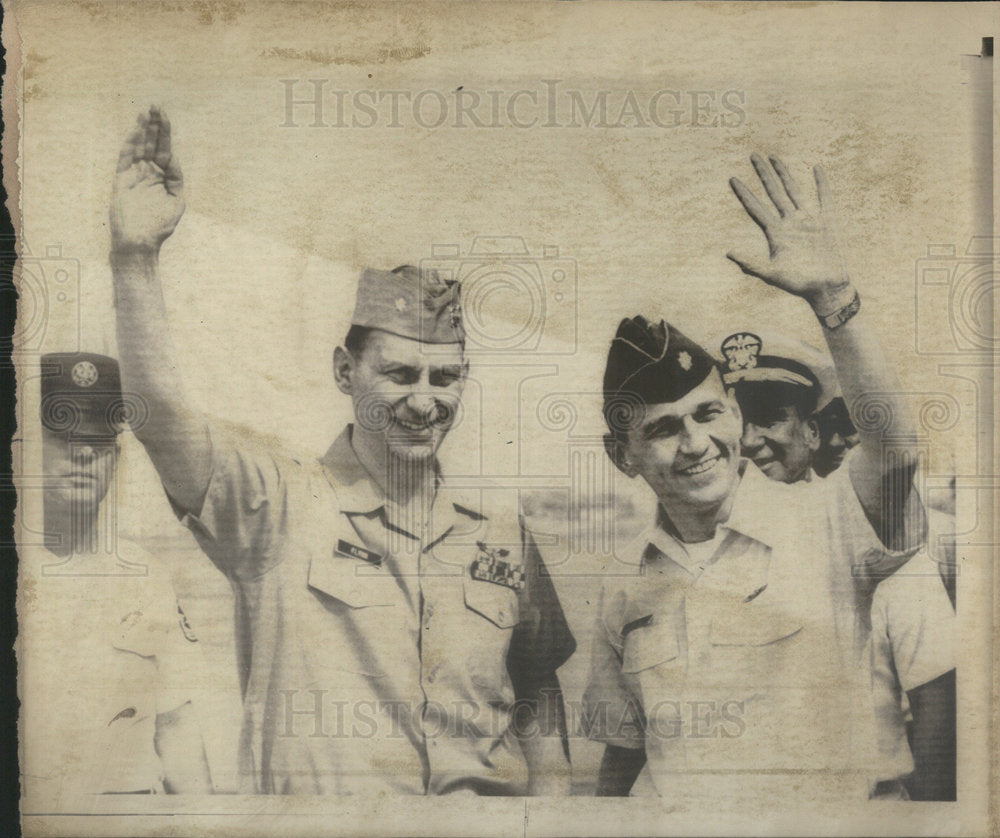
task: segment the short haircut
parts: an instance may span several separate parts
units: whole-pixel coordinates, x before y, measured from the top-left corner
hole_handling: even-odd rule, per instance
[[[344,340],[344,348],[355,357],[359,357],[363,352],[373,329],[369,327],[355,325],[351,325],[347,334]]]

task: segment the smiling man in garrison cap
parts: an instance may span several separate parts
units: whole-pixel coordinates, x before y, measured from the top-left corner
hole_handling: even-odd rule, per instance
[[[607,745],[598,780],[599,795],[653,794],[683,805],[752,807],[843,801],[899,791],[889,767],[880,763],[872,704],[866,608],[874,581],[899,566],[912,551],[889,549],[913,522],[896,507],[893,486],[911,481],[916,453],[903,449],[895,461],[883,457],[878,434],[863,434],[857,457],[827,480],[787,484],[771,480],[739,452],[744,419],[720,367],[706,351],[668,323],[637,317],[622,320],[609,350],[604,383],[607,452],[627,477],[642,477],[658,498],[656,518],[605,583],[594,636],[590,679],[584,698],[584,732]],[[746,273],[807,301],[822,324],[845,394],[852,402],[870,390],[891,401],[888,435],[909,438],[910,427],[892,381],[870,327],[859,313],[860,297],[844,270],[825,213],[829,199],[822,171],[815,169],[819,204],[799,187],[779,160],[751,159],[774,208],[768,207],[736,178],[731,187],[769,242],[769,258],[729,256]]]
[[[554,794],[568,791],[569,777],[562,698],[555,672],[576,648],[532,535],[521,524],[515,494],[498,490],[460,491],[450,486],[437,464],[438,449],[457,417],[467,374],[459,286],[407,265],[392,271],[366,269],[360,278],[351,329],[332,357],[335,385],[352,400],[354,419],[315,463],[294,461],[220,435],[187,406],[173,365],[156,267],[159,245],[171,234],[183,211],[180,172],[171,154],[167,119],[156,108],[141,116],[120,157],[112,210],[112,259],[124,380],[149,403],[149,420],[137,431],[178,513],[237,591],[237,642],[244,699],[241,761],[245,791],[257,793]]]

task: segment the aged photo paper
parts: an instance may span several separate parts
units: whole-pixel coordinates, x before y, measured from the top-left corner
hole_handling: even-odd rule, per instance
[[[12,451],[17,489],[19,762],[24,835],[996,835],[995,293],[993,4],[409,2],[6,0],[3,169],[18,244],[17,424]]]

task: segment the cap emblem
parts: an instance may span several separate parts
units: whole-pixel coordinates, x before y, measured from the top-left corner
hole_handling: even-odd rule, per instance
[[[71,369],[71,378],[74,384],[80,387],[87,388],[93,386],[98,380],[99,376],[98,371],[95,365],[88,361],[80,361]]]
[[[690,353],[683,351],[678,354],[678,363],[684,371],[690,371],[692,364],[692,359]]]
[[[751,333],[741,331],[726,338],[721,347],[722,352],[726,359],[727,369],[731,372],[756,368],[762,345],[761,338]]]

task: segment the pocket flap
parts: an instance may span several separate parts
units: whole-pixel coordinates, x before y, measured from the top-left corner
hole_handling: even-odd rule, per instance
[[[395,594],[397,589],[395,579],[385,571],[373,572],[371,565],[363,561],[343,558],[338,556],[331,556],[325,559],[311,559],[309,566],[307,587],[340,601],[352,608],[375,606],[390,606],[396,604]]]
[[[675,659],[679,656],[680,652],[676,629],[671,623],[658,623],[654,620],[651,624],[634,629],[626,635],[624,642],[622,671],[626,673],[635,673]]]
[[[715,616],[710,625],[709,640],[712,645],[725,646],[764,646],[792,636],[801,631],[803,624],[800,617],[773,604],[761,605],[752,603],[742,603]]]
[[[511,628],[519,622],[518,595],[508,587],[490,582],[465,578],[464,583],[464,598],[466,606],[483,616],[501,628]]]

